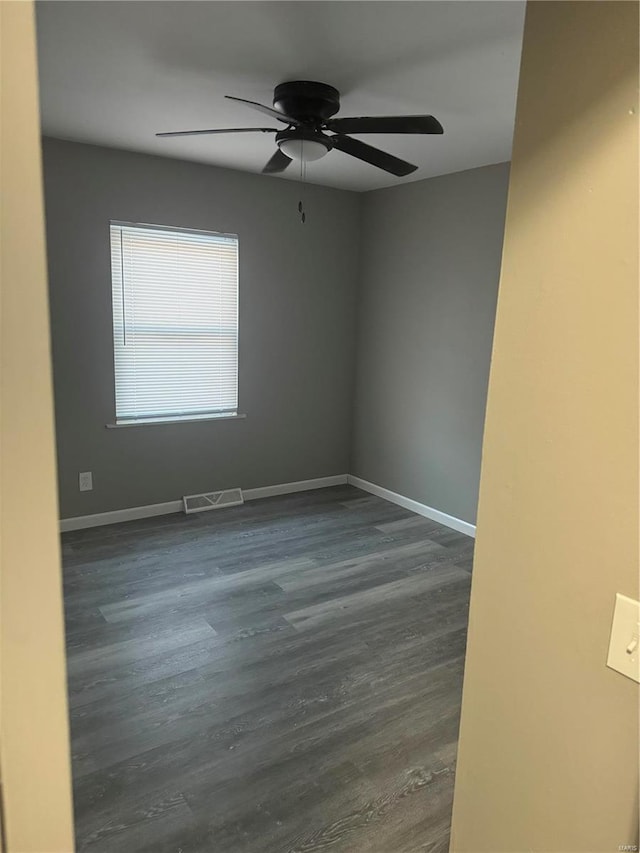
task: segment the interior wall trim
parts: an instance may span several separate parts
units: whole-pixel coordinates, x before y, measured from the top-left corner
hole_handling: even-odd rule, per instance
[[[175,513],[183,511],[183,503],[181,499],[160,503],[134,507],[89,515],[60,519],[60,532],[66,532],[151,517]],[[243,491],[244,500],[252,500],[297,492],[346,484],[348,480],[348,474],[336,475],[250,489]]]
[[[348,474],[340,474],[331,476],[269,486],[243,490],[243,495],[245,500],[252,500],[309,490],[347,484],[348,480]]]
[[[417,514],[435,521],[464,534],[475,537],[477,526],[462,520],[351,474],[336,475],[243,490],[244,500],[251,500],[340,485],[349,483],[365,491],[387,500]],[[182,512],[184,503],[181,499],[162,503],[135,507],[95,514],[68,518],[60,520],[60,532],[66,532],[156,516]]]
[[[383,487],[360,478],[354,475],[349,474],[347,479],[348,483],[377,496],[387,500],[415,513],[462,533],[475,538],[476,534],[476,525],[470,523],[394,492]]]

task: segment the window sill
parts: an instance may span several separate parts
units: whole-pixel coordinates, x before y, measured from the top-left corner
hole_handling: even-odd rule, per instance
[[[170,424],[185,423],[190,424],[226,420],[235,420],[247,418],[245,413],[238,413],[232,414],[226,413],[219,415],[213,415],[205,417],[193,417],[141,420],[116,423],[109,423],[105,425],[107,429],[116,429],[134,427],[160,426]]]

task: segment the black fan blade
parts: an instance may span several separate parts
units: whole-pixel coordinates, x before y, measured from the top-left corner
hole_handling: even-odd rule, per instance
[[[293,160],[286,155],[278,148],[261,172],[265,174],[270,174],[283,172]]]
[[[331,137],[332,146],[344,152],[384,170],[398,177],[405,176],[415,171],[418,167],[391,155],[348,136],[336,135]]]
[[[222,134],[227,133],[254,132],[261,132],[265,133],[270,132],[278,132],[278,128],[227,128],[225,129],[209,129],[186,131],[168,132],[156,133],[155,136],[160,137],[171,137],[197,135]]]
[[[231,96],[225,95],[225,98],[245,104],[263,113],[279,120],[286,124],[296,126],[300,126],[301,122],[294,118],[286,115],[272,108],[259,103]]]
[[[341,133],[388,133],[411,134],[440,134],[444,132],[441,124],[435,117],[428,115],[419,115],[417,116],[358,117],[334,118],[324,123],[327,129]]]

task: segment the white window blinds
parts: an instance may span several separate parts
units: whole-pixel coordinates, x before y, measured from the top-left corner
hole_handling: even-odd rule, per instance
[[[236,236],[111,222],[111,250],[116,416],[117,423],[202,418],[237,412],[238,398],[238,241]]]

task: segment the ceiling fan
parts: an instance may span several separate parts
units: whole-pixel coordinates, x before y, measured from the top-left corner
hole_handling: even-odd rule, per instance
[[[293,160],[308,162],[321,158],[334,148],[399,177],[408,175],[417,170],[416,166],[379,149],[352,138],[348,134],[374,133],[423,134],[443,134],[443,128],[439,121],[431,115],[332,118],[340,109],[340,92],[328,84],[310,81],[293,81],[280,84],[274,89],[273,108],[259,103],[226,95],[228,99],[242,103],[287,125],[285,129],[265,127],[213,129],[156,133],[157,137],[169,137],[244,132],[276,133],[275,140],[278,148],[262,171],[268,174],[283,172]]]

